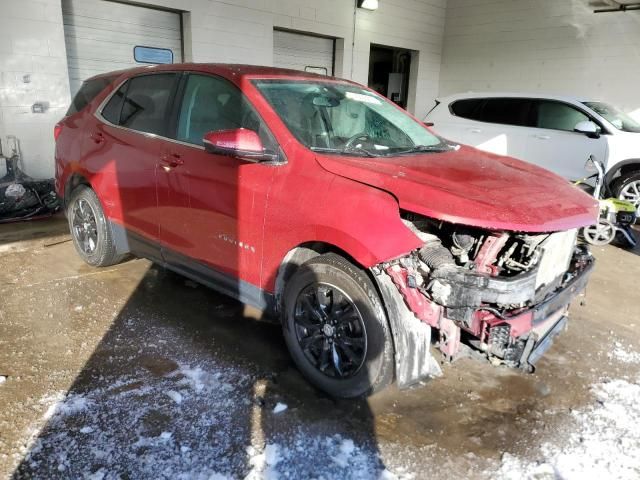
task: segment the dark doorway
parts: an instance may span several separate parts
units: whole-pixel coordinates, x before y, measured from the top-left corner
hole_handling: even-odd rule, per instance
[[[371,44],[370,52],[368,86],[393,101],[400,106],[406,109],[407,107],[410,69],[411,65],[411,51],[397,48],[375,45]]]

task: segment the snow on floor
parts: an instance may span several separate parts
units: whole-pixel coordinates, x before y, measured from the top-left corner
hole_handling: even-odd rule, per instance
[[[640,377],[634,378],[606,380],[596,384],[590,388],[596,401],[589,407],[572,412],[572,422],[566,426],[566,434],[560,435],[555,441],[546,443],[541,446],[539,460],[534,462],[524,460],[505,452],[499,471],[493,476],[497,480],[603,480],[607,479],[626,480],[640,480]],[[640,363],[640,353],[626,350],[619,343],[614,350],[614,358],[625,363]]]
[[[615,342],[613,350],[610,357],[621,362],[626,363],[640,363],[640,352],[633,350],[631,346],[625,348],[625,346],[620,342]]]
[[[69,394],[58,393],[44,398],[46,427],[33,441],[30,449],[18,471],[18,478],[33,475],[42,478],[64,477],[103,480],[122,478],[229,479],[264,480],[305,478],[396,479],[412,479],[413,475],[406,473],[396,475],[386,469],[375,447],[360,445],[338,433],[332,435],[301,424],[296,430],[265,434],[266,440],[256,446],[250,419],[256,407],[262,415],[282,417],[281,408],[265,408],[251,401],[255,378],[241,369],[227,366],[223,368],[177,363],[178,369],[157,377],[139,370],[139,375],[123,378],[85,392]]]
[[[415,445],[380,444],[373,435],[368,442],[352,438],[351,433],[325,421],[309,422],[296,416],[296,405],[280,403],[272,397],[266,405],[263,396],[257,402],[256,384],[260,377],[253,371],[213,356],[176,355],[175,350],[157,348],[154,344],[151,366],[142,366],[143,349],[113,357],[113,362],[123,364],[111,373],[107,370],[91,378],[90,387],[79,384],[70,394],[56,393],[43,398],[45,429],[34,433],[24,460],[17,471],[16,478],[84,478],[98,480],[125,478],[153,478],[225,480],[230,479],[264,480],[285,479],[361,479],[404,480],[424,478],[424,469],[414,468],[412,457],[419,456],[423,466],[442,455]],[[556,426],[557,435],[526,458],[505,453],[496,468],[487,469],[480,459],[472,456],[451,458],[456,467],[466,463],[470,477],[503,480],[639,479],[640,472],[640,376],[598,382],[591,388],[595,401],[589,406],[573,412],[568,422]],[[620,343],[611,359],[621,364],[640,363],[640,355]]]

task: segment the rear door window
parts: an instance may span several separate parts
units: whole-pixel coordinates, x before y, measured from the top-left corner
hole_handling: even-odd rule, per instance
[[[116,78],[113,76],[109,76],[107,77],[102,77],[86,81],[82,85],[79,91],[76,93],[66,114],[67,116],[72,115],[82,110],[101,92]]]
[[[535,102],[536,105],[535,126],[541,128],[559,130],[573,132],[575,127],[578,123],[591,120],[586,114],[575,108],[567,104],[554,101],[539,100]]]
[[[167,118],[177,79],[177,73],[164,73],[162,74],[145,75],[132,78],[119,88],[106,105],[101,113],[106,120],[116,125],[142,132],[165,136],[167,131]]]
[[[521,126],[530,126],[530,112],[531,102],[529,99],[517,98],[488,98],[485,102],[479,115],[478,120],[489,123],[494,123],[506,125]]]

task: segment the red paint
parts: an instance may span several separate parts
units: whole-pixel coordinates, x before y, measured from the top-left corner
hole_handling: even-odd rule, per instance
[[[204,134],[204,143],[216,147],[248,152],[263,152],[263,146],[259,136],[255,131],[242,128],[230,130],[223,130]]]
[[[62,130],[62,125],[61,123],[57,123],[54,127],[53,133],[54,137],[54,140],[58,141],[57,140]]]
[[[291,249],[308,242],[324,242],[340,249],[365,268],[404,255],[422,245],[419,239],[400,221],[399,208],[447,221],[499,230],[538,232],[568,229],[589,224],[597,217],[597,206],[593,199],[551,173],[528,164],[465,147],[455,152],[426,154],[376,160],[318,155],[300,145],[250,81],[257,78],[318,79],[327,82],[343,82],[323,76],[264,67],[225,65],[182,64],[138,68],[122,72],[87,108],[62,120],[56,144],[56,186],[61,197],[72,174],[83,176],[98,194],[109,219],[147,238],[271,292],[282,260]],[[222,76],[240,88],[270,129],[287,159],[287,164],[275,165],[245,162],[238,158],[208,153],[200,148],[107,125],[93,116],[96,109],[114,88],[132,75],[159,71],[192,71]],[[233,142],[251,143],[246,134],[231,134]]]
[[[318,162],[330,172],[388,191],[396,197],[402,209],[450,222],[494,230],[504,230],[528,232],[546,232],[566,230],[593,223],[597,215],[597,205],[592,198],[554,174],[538,167],[510,158],[489,154],[464,145],[457,151],[378,159],[319,156]]]
[[[409,287],[407,281],[408,271],[398,265],[394,265],[387,268],[386,271],[398,288],[411,311],[422,321],[436,328],[440,328],[443,308],[427,299],[418,289]]]
[[[505,233],[500,233],[502,234],[487,236],[474,261],[477,271],[481,273],[486,273],[496,276],[499,272],[499,267],[492,264],[496,261],[497,256],[504,246],[510,236]]]

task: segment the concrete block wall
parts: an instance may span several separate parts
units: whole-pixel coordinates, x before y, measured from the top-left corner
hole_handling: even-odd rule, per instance
[[[608,101],[617,105],[640,119],[640,15],[640,11],[621,13],[594,13],[587,0],[448,0],[440,84],[440,95],[471,91],[511,91],[542,92],[577,95]]]
[[[70,101],[67,67],[60,0],[1,0],[0,5],[0,138],[7,154],[5,141],[6,135],[14,135],[20,138],[25,169],[29,175],[39,178],[51,177],[53,173],[53,127],[67,109]],[[49,108],[45,113],[32,113],[32,105],[37,102],[48,102]],[[0,165],[0,177],[6,173],[3,161]]]

